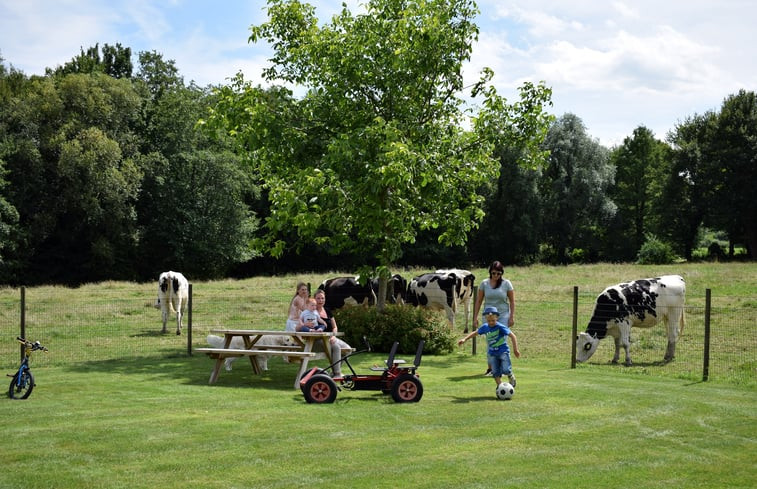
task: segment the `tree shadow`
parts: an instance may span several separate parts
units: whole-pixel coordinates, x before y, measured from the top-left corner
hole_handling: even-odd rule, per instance
[[[458,404],[463,403],[463,404],[475,402],[489,401],[496,400],[496,398],[492,396],[481,396],[463,397],[451,396],[451,402]]]
[[[235,362],[232,371],[222,370],[216,383],[207,384],[216,360],[210,360],[204,355],[189,355],[177,353],[175,349],[165,349],[163,354],[159,352],[152,355],[139,355],[108,359],[83,361],[70,364],[66,367],[69,372],[84,373],[95,372],[142,376],[146,379],[160,379],[169,380],[186,385],[203,385],[212,388],[231,388],[235,389],[246,388],[262,388],[286,391],[293,391],[292,383],[300,366],[293,364],[269,364],[269,370],[255,376],[249,363]]]

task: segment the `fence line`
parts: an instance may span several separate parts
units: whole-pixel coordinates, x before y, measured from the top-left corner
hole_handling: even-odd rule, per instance
[[[51,354],[35,356],[34,363],[39,366],[95,362],[111,362],[121,358],[183,356],[193,347],[206,346],[206,336],[212,328],[283,329],[291,295],[250,288],[226,291],[221,295],[213,294],[200,284],[193,287],[191,306],[185,314],[185,335],[161,334],[160,312],[153,308],[154,292],[128,294],[103,287],[95,297],[91,291],[68,289],[56,294],[20,289],[0,295],[0,364],[12,369],[18,361],[15,339],[20,333],[32,340],[38,339],[51,349]],[[687,325],[678,342],[675,362],[662,363],[667,340],[664,327],[632,330],[631,353],[635,364],[632,371],[650,375],[664,375],[696,381],[704,379],[757,385],[757,308],[710,307],[709,292],[705,306],[685,306]],[[550,302],[520,299],[517,303],[517,323],[514,327],[524,354],[535,359],[564,358],[566,367],[571,364],[575,332],[591,315],[594,299],[586,296],[572,304],[566,300]],[[613,340],[605,339],[587,364],[580,364],[579,368],[605,368],[614,352]],[[457,328],[462,336],[463,311],[458,314]],[[88,294],[86,298],[76,297],[79,293]]]

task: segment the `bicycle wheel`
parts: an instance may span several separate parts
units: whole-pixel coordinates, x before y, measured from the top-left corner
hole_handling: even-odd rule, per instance
[[[24,370],[21,372],[17,372],[14,376],[9,387],[9,396],[13,399],[25,399],[29,397],[35,384],[33,374],[28,370]],[[20,375],[20,381],[18,380]]]

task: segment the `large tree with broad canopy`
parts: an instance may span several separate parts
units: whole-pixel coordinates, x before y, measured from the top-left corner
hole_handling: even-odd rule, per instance
[[[262,74],[272,87],[253,86],[239,74],[218,91],[219,101],[206,123],[235,135],[269,195],[271,211],[265,222],[267,232],[260,245],[275,256],[287,249],[315,243],[334,253],[363,250],[377,262],[382,300],[391,263],[402,255],[404,244],[413,243],[419,231],[434,230],[441,244],[462,244],[483,217],[481,186],[497,179],[500,165],[492,155],[493,147],[508,139],[521,144],[546,126],[549,117],[542,111],[552,93],[542,85],[525,84],[520,90],[521,102],[509,105],[490,84],[493,72],[484,69],[479,82],[464,88],[462,70],[479,32],[474,20],[479,10],[470,0],[370,0],[364,5],[365,13],[353,14],[346,6],[327,23],[319,23],[314,7],[297,0],[268,0],[266,23],[251,27],[250,42],[268,42],[273,48],[272,64]],[[462,93],[469,87],[472,100],[479,100],[475,113],[468,113]],[[533,161],[540,157],[538,143],[531,145]],[[301,88],[304,96],[294,96]]]

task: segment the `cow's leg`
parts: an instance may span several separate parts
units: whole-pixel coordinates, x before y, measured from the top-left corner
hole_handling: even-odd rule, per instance
[[[168,313],[165,307],[163,307],[162,312],[162,325],[163,323],[162,333],[166,333],[167,331],[167,327]]]
[[[624,348],[625,352],[625,365],[628,366],[632,365],[630,354],[630,333],[631,327],[630,323],[625,322],[619,325],[619,329],[620,333],[619,337],[620,341],[620,345]],[[618,348],[616,346],[616,361],[618,360],[619,354]]]
[[[177,318],[177,328],[176,333],[177,335],[181,335],[182,323],[182,305],[180,304],[179,303],[177,309],[176,307],[177,313],[176,312]]]
[[[615,336],[614,340],[615,348],[615,352],[612,361],[613,364],[617,364],[619,360],[620,350],[620,338]]]
[[[445,306],[445,308],[449,325],[451,331],[454,331],[455,319],[455,310],[449,306]]]
[[[464,333],[468,333],[469,312],[470,297],[467,297],[464,303],[465,324],[464,329]]]
[[[683,311],[682,309],[678,309],[674,314],[670,314],[667,318],[667,335],[668,341],[664,361],[667,362],[674,360],[675,356],[675,349],[679,331],[678,327]]]

